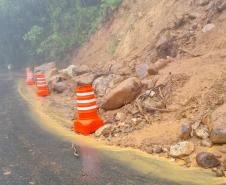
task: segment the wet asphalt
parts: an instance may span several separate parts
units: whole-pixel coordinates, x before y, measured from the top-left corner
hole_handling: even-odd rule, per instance
[[[94,149],[81,146],[77,146],[80,156],[78,157],[74,156],[71,143],[49,133],[40,128],[36,120],[35,120],[30,116],[29,109],[25,102],[21,99],[16,89],[16,83],[14,78],[8,78],[7,76],[1,78],[0,83],[0,185],[177,185],[177,183],[164,179],[160,179],[151,175],[147,176],[142,175],[117,161],[110,158],[99,151],[94,150]]]

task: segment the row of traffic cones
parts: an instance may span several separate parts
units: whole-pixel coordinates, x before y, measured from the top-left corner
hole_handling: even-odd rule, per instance
[[[77,87],[76,90],[76,98],[77,106],[76,104],[77,114],[77,118],[74,123],[74,131],[75,131],[84,135],[88,135],[93,133],[99,128],[103,126],[103,120],[99,117],[97,112],[98,110],[96,99],[95,90],[91,85],[82,85],[84,86]],[[27,68],[26,71],[27,77],[26,81],[27,85],[32,85],[36,84],[36,92],[37,96],[41,96],[44,97],[49,95],[48,85],[44,74],[36,74],[34,78],[33,71],[29,68]]]
[[[34,77],[32,70],[30,68],[26,68],[26,73],[27,77],[26,81],[27,85],[32,85],[36,84],[37,90],[36,92],[37,96],[48,96],[49,94],[48,86],[46,82],[45,75],[43,74],[38,74]]]

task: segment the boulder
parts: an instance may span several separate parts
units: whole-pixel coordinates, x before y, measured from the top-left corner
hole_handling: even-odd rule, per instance
[[[226,127],[221,127],[223,128],[213,128],[211,132],[210,138],[213,143],[216,144],[226,144]]]
[[[209,136],[209,131],[206,125],[199,125],[198,128],[195,129],[195,132],[196,136],[202,139],[207,139]]]
[[[181,157],[190,155],[194,150],[194,148],[195,148],[193,143],[192,142],[184,141],[182,142],[180,142],[175,145],[172,145],[170,148],[169,155],[173,157]]]
[[[183,125],[182,123],[181,129],[181,133],[180,137],[182,140],[186,140],[190,138],[191,132],[192,131],[191,124],[189,123],[184,123]]]
[[[96,137],[105,136],[105,137],[109,135],[110,135],[111,129],[112,129],[112,125],[110,124],[106,124],[100,128],[97,130],[96,129],[95,135]]]
[[[102,76],[94,80],[93,85],[95,88],[96,92],[98,96],[99,98],[99,96],[103,96],[105,95],[108,88],[110,88],[114,87],[116,83],[121,82],[123,79],[123,77],[119,75],[111,74],[107,76]]]
[[[87,73],[83,74],[79,76],[77,76],[73,78],[75,82],[79,85],[81,85],[92,84],[96,77],[96,75],[91,73]]]
[[[65,70],[64,68],[62,71],[62,72],[70,76],[70,77],[74,77],[78,75],[81,75],[85,73],[87,73],[91,70],[87,67],[89,66],[83,65],[79,66],[73,65],[68,66]]]
[[[219,166],[221,164],[220,162],[214,154],[207,152],[202,152],[198,154],[197,153],[196,160],[197,164],[201,167],[206,168],[211,168]]]
[[[45,75],[47,83],[49,83],[49,81],[50,81],[52,77],[58,74],[58,70],[55,68],[54,68],[50,69],[50,70],[45,72]]]
[[[177,53],[178,46],[176,42],[175,37],[173,37],[170,35],[164,34],[166,35],[161,36],[159,40],[157,42],[155,46],[156,48],[157,54],[159,58],[166,58],[167,56],[176,57]]]
[[[52,83],[52,91],[57,93],[60,94],[58,93],[63,93],[67,88],[67,86],[65,82],[61,81],[62,82],[58,82]]]
[[[140,94],[141,90],[141,83],[139,79],[134,77],[132,77],[128,79],[119,84],[116,88],[112,89],[106,96],[102,105],[102,108],[106,110],[113,110],[121,107],[131,102],[136,99],[136,97]]]
[[[66,76],[64,74],[60,73],[59,74],[52,76],[48,81],[48,86],[50,90],[57,93],[61,93],[65,91],[68,87],[66,86],[68,86],[66,82],[68,80]]]

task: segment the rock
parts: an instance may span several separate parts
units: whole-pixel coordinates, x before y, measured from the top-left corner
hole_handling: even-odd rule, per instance
[[[65,74],[60,74],[62,73],[55,75],[50,78],[48,82],[48,86],[51,91],[54,91],[58,93],[62,93],[66,88],[66,84],[64,84],[67,79],[64,75]],[[62,83],[59,82],[64,82]]]
[[[223,166],[226,171],[226,157],[223,162]]]
[[[207,139],[209,136],[209,131],[206,125],[199,125],[199,127],[195,129],[195,132],[196,136],[202,139]]]
[[[206,25],[205,25],[202,30],[204,33],[211,31],[215,26],[215,25],[211,23]]]
[[[96,92],[98,96],[99,98],[99,96],[103,96],[105,95],[108,88],[111,88],[115,86],[115,84],[120,83],[123,79],[123,77],[119,75],[111,74],[107,76],[102,76],[94,80],[93,85],[95,88]]]
[[[152,147],[153,151],[153,153],[154,153],[158,154],[163,152],[162,147],[160,146],[156,146],[158,145]]]
[[[198,5],[203,6],[208,5],[210,1],[211,0],[199,0],[198,3]]]
[[[216,172],[215,170],[216,176],[217,177],[224,177],[225,176],[224,169],[220,168],[217,168]]]
[[[106,96],[103,103],[102,108],[106,110],[111,110],[119,108],[129,103],[130,103],[140,94],[141,90],[141,83],[139,79],[134,77],[132,77],[128,79],[119,84],[118,86],[109,92]]]
[[[95,136],[95,137],[99,137],[101,136],[108,137],[106,136],[110,135],[111,129],[112,129],[112,125],[110,124],[105,124],[105,125],[97,130],[96,129]]]
[[[71,65],[69,66],[68,67],[68,68],[62,70],[62,72],[70,76],[71,77],[75,77],[75,76],[84,74],[90,72],[90,68],[89,70],[88,66],[84,65],[79,66]]]
[[[223,153],[226,153],[226,146],[223,146],[219,148],[219,151]]]
[[[224,128],[213,128],[211,132],[210,138],[213,143],[216,144],[226,144],[226,127],[222,127]]]
[[[151,154],[153,154],[153,148],[150,146],[147,147],[146,146],[144,150],[148,153]]]
[[[184,141],[182,142],[180,142],[175,145],[172,145],[170,148],[169,155],[173,157],[181,157],[189,155],[194,151],[194,144],[192,142]]]
[[[202,152],[198,154],[197,153],[196,160],[197,164],[201,167],[206,168],[211,168],[216,167],[220,165],[220,161],[218,160],[214,154],[206,152]]]
[[[122,112],[118,112],[115,117],[116,121],[123,121],[121,122],[125,121],[126,117],[126,114]]]
[[[154,79],[150,79],[146,80],[148,79],[142,80],[141,84],[142,82],[142,87],[143,85],[146,89],[150,89],[154,88],[155,84],[156,84],[157,80],[155,77]]]
[[[191,126],[191,124],[189,123],[184,123],[183,125],[182,123],[181,129],[181,133],[180,138],[184,140],[186,140],[190,138],[192,129]]]
[[[226,0],[221,0],[222,2],[221,1],[217,8],[218,11],[221,12],[226,9]]]
[[[46,71],[50,71],[52,69],[56,68],[56,63],[54,62],[49,62],[51,63],[46,63],[34,68],[34,72],[37,73],[45,73]]]
[[[143,107],[145,111],[150,112],[154,111],[153,110],[153,108],[164,109],[165,107],[165,106],[164,102],[160,101],[155,101],[151,98],[148,98],[144,100],[142,104],[142,108]]]
[[[157,54],[159,58],[166,58],[167,56],[176,57],[177,53],[178,46],[174,37],[173,37],[168,34],[167,36],[167,34],[162,36],[161,36],[159,40],[157,42],[155,46],[156,48]]]
[[[58,93],[63,93],[67,88],[67,86],[65,82],[55,82],[57,83],[52,83],[52,91],[57,93],[60,94]]]
[[[201,120],[201,123],[207,126],[210,132],[211,129],[212,130],[213,127],[211,115],[209,114],[207,114],[203,116]]]
[[[81,85],[92,84],[96,77],[96,75],[91,73],[87,73],[83,74],[79,76],[77,76],[73,78],[75,82],[79,85]]]
[[[151,65],[148,70],[148,74],[151,75],[158,75],[158,71],[154,68],[154,65]]]
[[[190,167],[191,167],[192,162],[192,158],[193,157],[189,156],[184,159],[185,163],[185,166],[189,168]]]
[[[58,70],[55,68],[54,68],[50,69],[50,70],[45,72],[45,75],[47,83],[49,83],[50,79],[54,76],[58,74]]]
[[[173,60],[169,58],[165,59],[160,59],[155,63],[149,66],[148,71],[149,75],[157,75],[159,70],[163,68]]]
[[[210,139],[205,139],[201,141],[201,145],[205,147],[212,147],[213,145],[213,144]]]
[[[139,78],[143,78],[147,76],[148,74],[148,68],[149,68],[148,64],[144,63],[137,65],[135,68],[136,73]]]

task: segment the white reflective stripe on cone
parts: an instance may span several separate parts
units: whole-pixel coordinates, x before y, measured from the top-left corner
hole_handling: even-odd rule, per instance
[[[77,110],[82,111],[96,109],[97,107],[97,105],[93,105],[95,106],[83,107],[77,107]]]
[[[38,80],[45,80],[45,78],[35,78]]]
[[[77,96],[83,96],[94,95],[94,91],[90,92],[82,93],[76,93]]]
[[[41,80],[43,81],[38,80],[37,83],[46,83],[46,80]]]
[[[47,84],[37,84],[37,87],[40,87],[47,86]]]
[[[78,104],[82,104],[89,103],[96,102],[96,99],[91,99],[89,100],[76,100]]]

